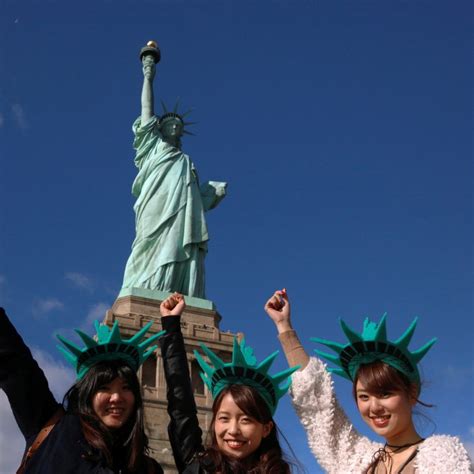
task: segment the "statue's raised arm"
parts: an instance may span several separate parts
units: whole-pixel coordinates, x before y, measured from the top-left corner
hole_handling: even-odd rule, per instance
[[[160,59],[160,51],[155,41],[149,41],[146,46],[142,48],[140,56],[142,63],[144,80],[143,83],[141,99],[141,122],[144,123],[148,122],[154,114],[154,105],[153,82],[156,71],[156,65]]]

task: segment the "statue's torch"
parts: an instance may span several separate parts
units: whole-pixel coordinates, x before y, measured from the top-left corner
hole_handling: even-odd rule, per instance
[[[152,56],[155,63],[156,64],[160,61],[161,57],[161,53],[160,50],[156,41],[151,40],[147,42],[146,46],[141,49],[140,54],[140,61],[144,62],[143,61],[144,56],[152,55],[150,56]]]

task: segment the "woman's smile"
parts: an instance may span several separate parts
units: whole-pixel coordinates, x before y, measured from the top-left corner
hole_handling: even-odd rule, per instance
[[[127,383],[122,379],[118,377],[111,382],[100,387],[94,395],[92,404],[94,411],[103,424],[109,428],[114,429],[122,427],[127,421],[133,412],[135,405],[135,396]]]
[[[272,421],[265,424],[260,423],[250,416],[244,413],[235,402],[231,394],[227,393],[222,399],[215,421],[214,428],[218,447],[220,451],[229,456],[236,458],[244,459],[257,450],[261,443],[263,438],[269,434],[273,425]]]
[[[235,449],[236,450],[241,449],[245,444],[249,444],[247,440],[238,439],[240,440],[234,439],[226,439],[224,440],[231,449]]]
[[[404,444],[403,440],[410,439],[417,436],[413,425],[412,416],[412,408],[416,399],[400,391],[395,390],[381,393],[373,393],[369,392],[359,379],[356,385],[357,403],[360,414],[364,420],[374,432],[383,437],[391,444]]]
[[[382,416],[378,415],[376,416],[372,416],[368,417],[372,420],[372,423],[378,428],[383,428],[387,426],[389,422],[390,418],[390,415],[384,415]]]

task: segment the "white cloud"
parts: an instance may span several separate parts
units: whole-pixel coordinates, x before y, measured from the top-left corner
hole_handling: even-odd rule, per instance
[[[23,437],[16,424],[7,398],[3,391],[0,391],[0,464],[0,474],[10,474],[17,471],[24,450],[25,442]],[[33,354],[38,363],[45,373],[51,389],[57,400],[61,400],[64,393],[72,384],[74,380],[73,370],[66,367],[64,364],[56,362],[50,355],[38,349],[32,349]]]
[[[3,391],[0,391],[0,417],[1,421],[0,426],[0,474],[10,474],[16,471],[20,463],[21,458],[25,445],[24,439],[16,424],[7,398]]]
[[[20,104],[13,104],[11,107],[12,112],[16,123],[20,129],[24,130],[28,128],[28,124],[25,115],[23,108]]]
[[[45,299],[35,301],[32,310],[34,315],[43,315],[48,313],[54,310],[59,310],[64,308],[64,304],[56,298],[51,298]]]
[[[105,317],[106,312],[111,306],[103,302],[99,302],[92,306],[87,315],[85,324],[89,331],[91,324],[96,320],[102,322]]]
[[[76,272],[68,272],[65,274],[65,278],[73,283],[73,285],[79,288],[85,289],[89,291],[93,291],[93,284],[90,278],[83,274]]]
[[[449,365],[441,368],[442,375],[441,380],[443,384],[451,389],[459,389],[470,383],[474,374],[474,366],[464,366],[462,367]]]
[[[468,429],[469,434],[471,438],[471,440],[463,440],[463,443],[466,449],[471,460],[471,462],[474,468],[474,442],[472,439],[474,436],[474,426],[470,425]]]
[[[66,362],[58,361],[48,353],[36,348],[32,349],[33,356],[45,373],[49,384],[50,389],[58,401],[61,401],[64,394],[67,390],[74,382],[74,372],[72,366],[66,365]],[[61,357],[58,351],[58,358]]]
[[[463,443],[466,449],[471,460],[471,463],[474,463],[474,442],[465,442]]]

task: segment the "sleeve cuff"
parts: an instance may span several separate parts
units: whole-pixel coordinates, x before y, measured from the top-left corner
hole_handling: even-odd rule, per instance
[[[309,358],[300,341],[295,330],[290,330],[282,333],[278,335],[279,339],[288,362],[290,367],[296,365],[300,365],[302,369],[308,364]]]
[[[163,330],[166,330],[166,334],[181,332],[180,322],[181,316],[177,315],[179,316],[171,316],[161,317],[161,322]]]

